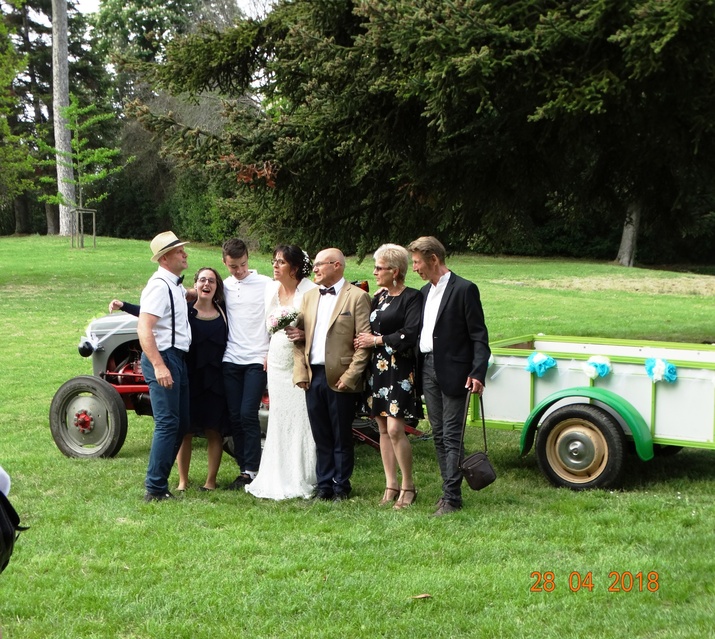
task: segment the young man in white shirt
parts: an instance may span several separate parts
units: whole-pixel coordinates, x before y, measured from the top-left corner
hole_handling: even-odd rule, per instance
[[[234,447],[234,454],[241,472],[228,488],[242,491],[245,485],[251,483],[259,468],[261,452],[261,436],[258,410],[267,382],[265,363],[269,345],[269,337],[265,324],[265,288],[272,279],[248,268],[248,248],[242,240],[233,238],[223,244],[223,261],[231,275],[224,280],[224,285],[229,331],[228,341],[223,360],[223,373]]]

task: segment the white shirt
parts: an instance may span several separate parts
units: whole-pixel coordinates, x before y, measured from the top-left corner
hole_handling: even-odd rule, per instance
[[[310,363],[316,365],[325,365],[325,351],[327,334],[330,324],[330,319],[335,308],[337,297],[346,281],[343,277],[339,281],[332,285],[335,291],[335,295],[327,294],[321,294],[319,302],[315,328],[310,353]],[[321,289],[327,288],[321,285]]]
[[[240,365],[255,364],[263,364],[269,347],[269,336],[265,324],[265,298],[266,286],[273,280],[250,269],[248,275],[240,281],[232,276],[224,280],[224,290],[229,328],[229,335],[223,361]]]
[[[439,308],[451,274],[451,270],[441,276],[436,286],[432,284],[428,294],[424,309],[422,327],[419,346],[422,353],[431,353],[433,350],[433,335]]]
[[[187,353],[191,342],[191,331],[188,320],[188,310],[185,296],[187,291],[182,284],[178,284],[178,277],[161,265],[150,279],[141,294],[140,303],[140,312],[150,314],[159,318],[153,328],[153,332],[157,347],[160,352],[168,350],[172,345],[172,311],[170,294],[174,301],[174,347]]]

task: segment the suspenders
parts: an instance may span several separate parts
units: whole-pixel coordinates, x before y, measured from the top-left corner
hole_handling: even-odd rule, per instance
[[[169,294],[172,314],[171,318],[172,322],[172,332],[171,347],[174,348],[175,346],[175,306],[173,298],[173,295],[171,290],[170,285],[166,280],[163,280],[167,286],[169,290]]]

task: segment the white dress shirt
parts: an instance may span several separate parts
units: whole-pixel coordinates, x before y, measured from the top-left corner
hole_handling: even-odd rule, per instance
[[[430,288],[424,308],[423,321],[419,345],[421,353],[431,353],[433,350],[433,335],[437,317],[441,302],[448,282],[451,274],[450,270],[441,277],[436,285],[432,284]]]
[[[327,334],[330,324],[330,319],[335,308],[337,298],[341,290],[345,283],[345,279],[342,278],[332,286],[335,291],[335,295],[329,294],[321,294],[320,297],[316,319],[316,323],[310,353],[310,363],[314,365],[325,365],[325,354]],[[327,288],[321,285],[321,289]]]
[[[172,347],[172,317],[171,298],[173,298],[174,314],[173,330],[174,334],[174,347],[187,353],[191,342],[191,331],[188,319],[188,310],[186,300],[186,290],[182,284],[178,284],[178,277],[161,265],[149,280],[140,297],[140,312],[156,316],[158,319],[153,328],[157,349],[161,352],[165,351]]]

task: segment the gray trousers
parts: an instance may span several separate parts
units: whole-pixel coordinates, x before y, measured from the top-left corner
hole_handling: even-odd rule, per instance
[[[443,483],[442,485],[443,499],[460,508],[462,504],[461,484],[463,476],[459,466],[463,453],[463,446],[461,446],[464,412],[467,389],[460,396],[451,396],[443,393],[436,377],[432,354],[425,355],[422,373],[423,392],[426,404],[428,417],[432,429],[437,459]]]

